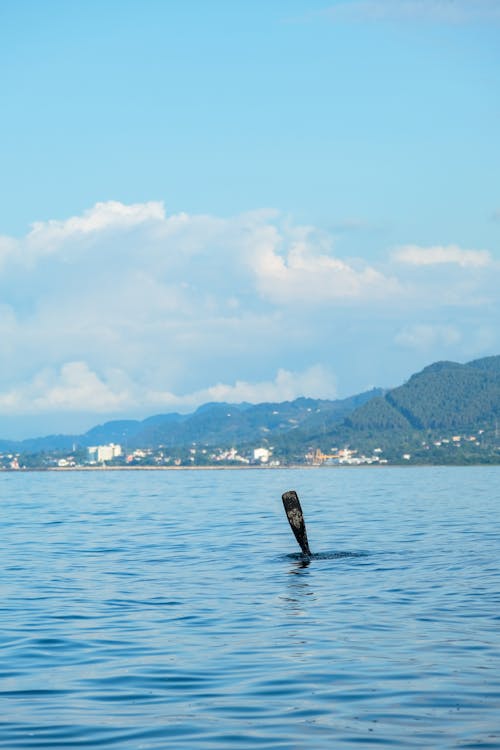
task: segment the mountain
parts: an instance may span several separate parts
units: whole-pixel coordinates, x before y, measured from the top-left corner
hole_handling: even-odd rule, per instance
[[[427,367],[419,373],[414,375],[403,385],[388,391],[382,398],[370,402],[352,413],[346,420],[346,425],[356,429],[435,430],[460,431],[491,427],[493,421],[500,416],[500,356],[474,361],[464,365],[451,362],[438,362]]]
[[[376,389],[338,401],[304,398],[278,403],[247,404],[207,403],[190,414],[173,413],[156,415],[143,420],[116,420],[97,425],[83,435],[54,435],[17,442],[0,441],[0,450],[27,453],[63,451],[110,443],[120,443],[127,452],[136,448],[164,448],[185,451],[192,446],[228,448],[235,446],[246,449],[260,445],[273,445],[275,456],[285,461],[303,462],[306,452],[319,448],[327,454],[335,447],[352,446],[358,450],[383,449],[385,455],[400,456],[402,450],[420,451],[419,446],[425,445],[427,451],[442,438],[467,434],[473,438],[470,446],[490,444],[496,452],[498,425],[500,421],[500,356],[493,356],[461,364],[445,361],[437,362],[412,375],[406,383],[388,390]],[[474,443],[475,435],[481,435],[481,440]]]
[[[207,446],[225,446],[260,441],[300,428],[306,433],[324,430],[342,421],[350,412],[376,395],[384,393],[380,388],[340,400],[324,400],[304,398],[279,403],[247,404],[210,403],[200,406],[194,413],[183,415],[173,413],[153,416],[143,420],[113,420],[94,427],[82,435],[52,435],[24,440],[19,442],[0,441],[0,450],[36,453],[47,451],[71,451],[74,446],[82,448],[111,443],[121,444],[125,449],[166,447],[171,448],[186,448],[195,443]]]
[[[187,446],[194,443],[212,446],[240,444],[269,438],[299,428],[306,431],[315,425],[326,423],[330,425],[338,423],[357,406],[373,397],[377,392],[371,391],[348,399],[333,401],[304,398],[278,403],[266,403],[257,405],[216,403],[203,405],[197,411],[174,422],[159,421],[153,425],[147,424],[129,440],[129,447],[154,447],[160,445],[167,447]]]
[[[445,436],[485,433],[484,440],[497,435],[500,418],[500,356],[494,356],[462,364],[444,361],[432,364],[413,376],[405,383],[367,401],[354,410],[339,424],[331,425],[329,429],[305,434],[285,437],[279,448],[286,454],[298,454],[308,442],[310,446],[318,446],[327,453],[334,445],[354,445],[360,449],[373,449],[376,445],[390,451],[401,451],[401,446],[412,447],[421,446],[427,437],[439,438]]]

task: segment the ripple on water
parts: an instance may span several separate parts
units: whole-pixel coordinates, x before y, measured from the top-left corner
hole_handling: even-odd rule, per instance
[[[293,471],[261,472],[164,472],[0,475],[3,522],[0,528],[0,562],[2,567],[0,696],[3,710],[0,725],[0,748],[118,747],[122,750],[181,748],[201,750],[308,747],[317,750],[373,745],[404,747],[500,747],[497,713],[500,702],[499,570],[497,500],[498,470]],[[306,559],[297,549],[281,507],[282,489],[293,484],[305,500],[309,539],[318,552]]]

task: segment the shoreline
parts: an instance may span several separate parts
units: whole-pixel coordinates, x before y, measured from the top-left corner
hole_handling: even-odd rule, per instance
[[[274,466],[257,465],[251,466],[219,466],[215,465],[199,466],[85,466],[63,467],[38,467],[14,469],[10,468],[0,468],[0,474],[47,473],[94,472],[107,472],[162,471],[263,471],[304,470],[377,469],[403,468],[407,469],[418,468],[474,468],[500,466],[500,463],[488,463],[470,463],[457,464],[435,463],[393,464],[329,465],[315,466],[311,465],[297,464]]]
[[[122,471],[185,471],[222,470],[226,471],[249,470],[265,470],[267,471],[285,469],[297,469],[301,468],[312,469],[321,468],[318,467],[298,465],[278,466],[226,466],[209,465],[205,466],[85,466],[63,467],[39,467],[12,469],[8,468],[0,469],[0,473],[54,472],[76,472],[81,471],[85,472]]]

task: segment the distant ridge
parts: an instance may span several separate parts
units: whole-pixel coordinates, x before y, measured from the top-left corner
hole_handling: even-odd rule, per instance
[[[319,447],[328,452],[332,445],[354,445],[358,448],[368,450],[378,446],[390,453],[396,446],[399,453],[402,445],[421,446],[424,437],[471,433],[486,432],[497,437],[500,418],[500,356],[491,356],[464,364],[442,361],[427,366],[420,372],[411,376],[407,382],[400,386],[374,396],[347,415],[340,424],[331,424],[329,429],[296,436],[280,447],[285,453],[298,455],[306,442]]]
[[[500,404],[500,356],[470,362],[463,365],[452,362],[436,362],[414,375],[403,385],[388,391],[384,396],[374,400],[355,411],[346,420],[346,425],[360,429],[376,427],[380,429],[400,429],[410,427],[417,430],[452,429],[460,430],[484,428],[491,424],[492,419],[499,416]]]
[[[172,413],[155,415],[143,420],[116,420],[97,425],[82,435],[53,435],[20,441],[0,441],[0,450],[37,453],[44,451],[70,450],[75,446],[82,448],[100,444],[119,443],[127,450],[138,448],[186,448],[194,444],[206,447],[240,445],[273,444],[275,454],[291,459],[302,460],[306,451],[318,446],[326,451],[333,445],[380,446],[387,450],[394,444],[421,440],[420,435],[497,429],[500,418],[500,356],[490,356],[463,364],[447,361],[435,362],[412,376],[403,385],[387,390],[379,388],[341,400],[302,398],[279,403],[243,404],[215,403],[204,404],[191,414]]]
[[[127,448],[185,447],[195,443],[213,446],[238,441],[239,443],[263,440],[301,427],[306,430],[337,424],[351,411],[375,396],[383,393],[382,389],[375,389],[341,400],[322,400],[302,397],[291,401],[277,403],[247,404],[211,403],[200,406],[195,412],[183,415],[176,413],[151,416],[143,420],[114,420],[94,427],[82,435],[52,435],[18,441],[0,441],[0,449],[33,452],[56,450],[71,450],[72,446],[86,447],[114,442],[123,445]]]

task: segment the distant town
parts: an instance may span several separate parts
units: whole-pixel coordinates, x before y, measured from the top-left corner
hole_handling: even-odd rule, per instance
[[[69,451],[46,451],[35,453],[0,452],[0,471],[93,469],[112,468],[118,469],[151,468],[253,467],[274,468],[294,465],[315,467],[328,466],[397,465],[431,463],[435,464],[486,463],[500,463],[500,446],[496,448],[497,462],[489,444],[482,445],[483,429],[474,434],[452,435],[429,441],[420,441],[413,452],[403,450],[398,453],[393,448],[389,451],[377,446],[367,453],[352,447],[332,448],[328,453],[317,447],[312,447],[300,457],[296,457],[291,461],[272,446],[202,448],[193,443],[189,448],[169,450],[161,446],[157,448],[138,448],[128,451],[121,444],[111,443],[81,448],[75,446]],[[469,456],[473,449],[476,461],[464,460],[465,456]]]
[[[193,446],[183,451],[169,452],[162,448],[137,448],[130,452],[125,451],[120,444],[111,443],[80,449],[75,449],[62,455],[57,451],[26,455],[15,453],[0,453],[0,470],[46,469],[113,468],[182,468],[210,466],[227,467],[279,467],[287,464],[281,459],[274,457],[272,448],[262,446],[251,449],[241,450],[235,447],[210,449]],[[333,454],[323,454],[319,448],[304,455],[304,465],[340,464],[353,465],[388,462],[375,452],[373,456],[357,455],[357,451],[345,448]]]
[[[376,389],[337,401],[306,398],[277,403],[245,404],[208,403],[189,414],[158,414],[142,420],[116,420],[97,425],[83,435],[52,435],[20,441],[0,440],[0,471],[124,468],[178,468],[225,467],[272,468],[288,466],[367,466],[441,464],[500,464],[500,358],[496,355],[464,364],[436,362],[410,378],[405,384],[389,390]]]

